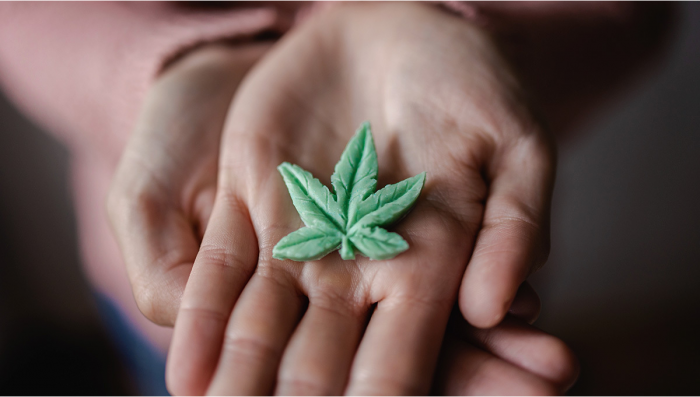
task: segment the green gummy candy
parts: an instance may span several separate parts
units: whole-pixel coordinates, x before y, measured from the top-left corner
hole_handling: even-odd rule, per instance
[[[424,185],[426,176],[425,172],[392,185],[388,185],[377,191],[378,161],[369,122],[365,122],[360,127],[345,149],[331,178],[333,193],[310,173],[295,165],[286,162],[277,167],[285,182],[295,207],[306,226],[282,238],[273,249],[273,257],[282,260],[308,261],[319,259],[339,248],[341,257],[346,260],[355,259],[356,250],[370,259],[390,259],[409,248],[408,244],[399,234],[390,232],[382,228],[398,220],[410,210],[417,200]]]

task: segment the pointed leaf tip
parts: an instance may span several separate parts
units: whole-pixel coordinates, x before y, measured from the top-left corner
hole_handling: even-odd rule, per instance
[[[388,185],[373,194],[359,204],[356,215],[349,220],[352,222],[347,229],[351,231],[356,229],[379,226],[385,226],[393,223],[405,215],[413,206],[417,200],[424,185],[426,176],[425,172],[394,184]]]
[[[357,131],[344,150],[332,176],[331,180],[339,206],[346,216],[346,220],[356,212],[357,205],[376,190],[378,169],[377,155],[369,124],[365,122]]]
[[[405,251],[409,248],[408,244],[398,233],[389,232],[384,229],[377,227],[371,228],[360,228],[353,233],[350,238],[352,242],[362,254],[372,259],[379,260],[392,258]]]
[[[296,165],[288,163],[282,163],[278,168],[284,180],[295,207],[305,225],[319,229],[327,229],[331,231],[344,232],[346,222],[342,212],[326,186],[325,186],[309,172]]]
[[[308,227],[304,227],[291,233],[284,237],[277,243],[273,249],[273,257],[280,260],[289,259],[297,261],[315,260],[321,258],[339,247],[343,236],[339,233],[328,233],[328,231]]]

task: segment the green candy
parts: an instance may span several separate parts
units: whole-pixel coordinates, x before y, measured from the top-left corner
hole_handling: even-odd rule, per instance
[[[295,207],[306,226],[283,237],[273,249],[273,257],[282,260],[308,261],[319,259],[337,249],[344,260],[355,260],[355,250],[372,259],[379,260],[392,258],[409,248],[408,243],[398,234],[381,228],[397,221],[409,211],[417,200],[424,185],[426,176],[425,172],[376,191],[378,167],[377,156],[369,122],[364,122],[348,144],[339,161],[331,178],[334,194],[309,172],[296,165],[284,162],[278,168],[285,182]]]

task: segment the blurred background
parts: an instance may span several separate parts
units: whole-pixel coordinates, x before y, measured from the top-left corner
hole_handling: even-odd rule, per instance
[[[571,139],[560,144],[560,159],[552,222],[552,253],[548,265],[531,280],[542,297],[543,307],[538,326],[570,343],[582,363],[581,377],[570,394],[700,394],[700,341],[697,334],[700,327],[700,3],[684,3],[679,10],[678,26],[665,57],[656,70],[583,125]],[[20,114],[0,95],[0,394],[134,394],[135,383],[103,326],[89,286],[81,272],[68,173],[68,151]]]
[[[665,57],[656,70],[591,120],[570,140],[560,145],[560,158],[552,213],[552,251],[548,265],[531,280],[542,299],[542,314],[536,325],[568,342],[580,359],[583,371],[571,394],[618,394],[649,395],[700,394],[700,343],[698,331],[700,327],[700,3],[684,3],[679,7],[678,24]]]
[[[69,154],[65,148],[18,113],[0,92],[0,395],[109,395],[134,394],[136,387],[100,320],[96,302],[81,270],[69,175]]]

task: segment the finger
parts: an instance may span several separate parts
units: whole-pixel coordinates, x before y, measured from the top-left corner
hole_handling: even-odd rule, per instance
[[[533,374],[507,362],[462,340],[450,336],[446,336],[437,370],[432,394],[439,395],[557,395],[559,391],[550,383]]]
[[[237,299],[253,272],[257,262],[258,249],[256,237],[245,205],[233,195],[222,190],[219,193],[213,213],[186,287],[178,315],[168,358],[166,377],[169,390],[175,394],[191,395],[204,393],[214,371],[219,355],[227,322]]]
[[[550,199],[553,185],[554,167],[553,154],[537,135],[525,139],[504,155],[492,179],[486,205],[482,226],[477,238],[473,254],[465,272],[460,291],[460,307],[466,319],[475,326],[485,328],[498,324],[507,312],[520,285],[528,275],[544,263],[549,251],[549,221]]]
[[[561,340],[525,323],[518,319],[508,316],[497,326],[488,330],[472,328],[468,334],[469,339],[484,349],[501,358],[527,371],[535,374],[555,384],[563,391],[572,386],[578,376],[579,366],[575,356],[569,347]]]
[[[520,286],[508,312],[509,314],[530,324],[534,323],[539,315],[541,306],[541,303],[538,294],[527,281]]]
[[[350,368],[365,322],[366,312],[343,302],[315,302],[311,299],[308,309],[294,334],[284,355],[280,368],[276,394],[281,395],[340,395],[344,390]]]
[[[298,322],[303,306],[302,298],[290,278],[271,274],[265,275],[258,274],[251,279],[234,311],[228,326],[219,362],[207,394],[220,395],[269,395],[273,389],[279,363],[285,346]]]
[[[449,307],[441,303],[425,302],[387,298],[379,303],[373,314],[354,361],[346,394],[356,395],[361,394],[384,394],[393,395],[416,394],[423,395],[428,392],[449,312]]]

